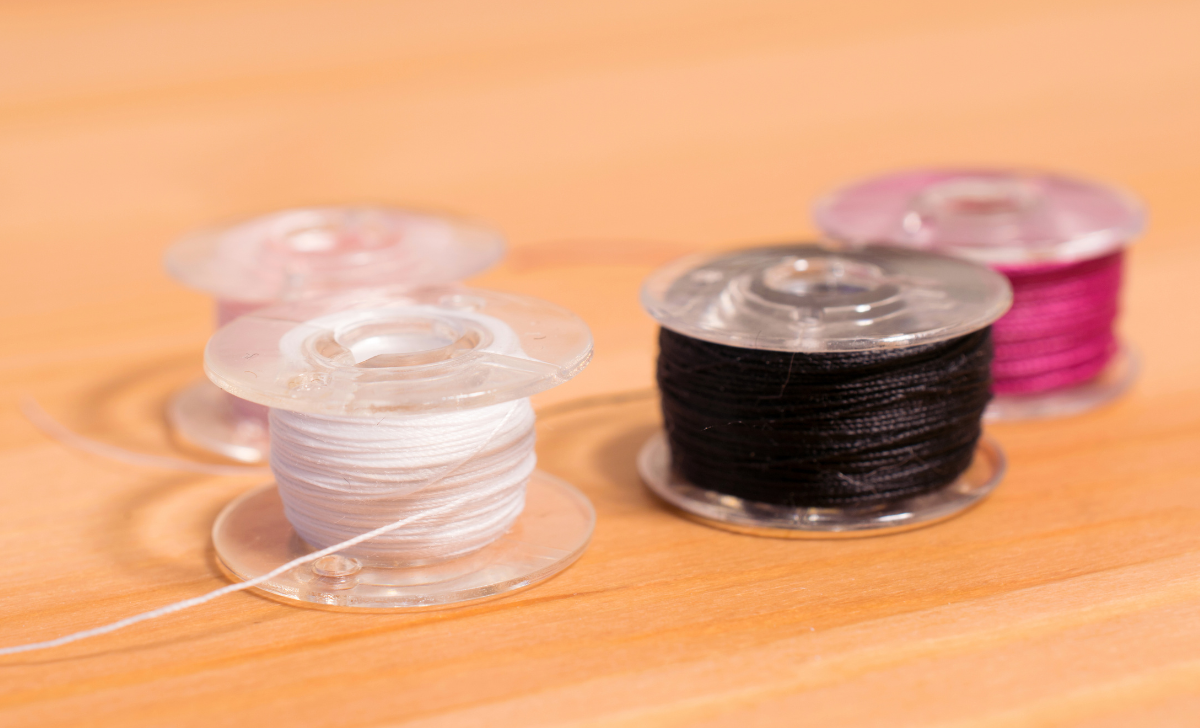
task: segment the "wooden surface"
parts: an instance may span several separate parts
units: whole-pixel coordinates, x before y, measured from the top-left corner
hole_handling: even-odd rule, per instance
[[[300,203],[379,200],[458,210],[490,220],[512,235],[510,259],[477,283],[544,297],[574,309],[595,327],[596,361],[578,380],[538,399],[541,466],[587,492],[600,514],[593,546],[570,571],[532,590],[483,606],[414,615],[355,615],[294,608],[242,593],[175,616],[60,649],[0,659],[0,725],[13,726],[763,725],[1107,726],[1200,724],[1200,228],[1200,5],[1194,2],[1063,0],[864,2],[453,0],[434,2],[43,0],[0,5],[0,306],[4,335],[0,340],[0,645],[51,638],[221,586],[207,532],[219,508],[258,479],[209,477],[122,464],[72,450],[38,432],[17,410],[26,395],[77,432],[136,452],[181,455],[162,422],[165,396],[196,375],[211,316],[205,300],[162,275],[158,256],[175,234],[208,221]],[[807,236],[809,202],[820,192],[864,174],[917,163],[1036,164],[1122,183],[1149,201],[1153,227],[1133,252],[1123,328],[1143,354],[1144,374],[1123,402],[1079,419],[993,428],[1011,458],[1008,479],[982,507],[943,525],[890,538],[797,543],[733,535],[678,519],[645,494],[634,471],[634,453],[657,424],[651,377],[654,328],[635,303],[639,280],[657,265],[687,251]]]

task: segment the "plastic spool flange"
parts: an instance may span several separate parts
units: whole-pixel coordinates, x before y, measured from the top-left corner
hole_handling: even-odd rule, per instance
[[[814,206],[814,217],[821,230],[832,239],[850,246],[891,245],[957,256],[1004,270],[1078,262],[1111,254],[1129,245],[1145,227],[1145,211],[1134,197],[1118,190],[1090,182],[1047,173],[986,169],[927,169],[902,172],[869,179],[832,193]],[[1106,368],[1091,380],[1071,387],[1034,394],[997,396],[987,411],[987,419],[1010,420],[1068,416],[1091,410],[1121,396],[1137,377],[1137,358],[1124,342]]]
[[[693,338],[731,346],[785,352],[825,353],[903,348],[956,338],[984,328],[1001,316],[1011,303],[1011,288],[1001,274],[960,259],[894,248],[871,247],[846,252],[817,245],[792,245],[689,257],[658,270],[647,279],[642,290],[642,305],[664,327]],[[962,512],[990,493],[1003,477],[1006,462],[998,445],[986,438],[981,440],[971,467],[954,482],[933,493],[850,507],[794,507],[754,502],[698,487],[673,470],[666,433],[658,432],[645,444],[638,457],[639,474],[657,496],[693,519],[728,530],[766,536],[798,538],[883,535],[931,524]]]
[[[591,357],[591,336],[585,324],[570,312],[539,300],[457,287],[421,289],[379,289],[347,293],[279,305],[243,316],[216,332],[205,353],[205,371],[218,386],[236,396],[264,406],[302,412],[377,419],[387,414],[428,413],[477,408],[530,396],[572,379]],[[588,499],[568,483],[536,470],[528,485],[525,509],[507,535],[474,554],[437,564],[414,566],[378,563],[349,551],[325,557],[269,580],[257,588],[263,593],[313,606],[358,610],[390,610],[438,607],[496,597],[541,582],[568,567],[581,555],[591,537],[596,516]],[[275,484],[245,494],[225,508],[214,525],[213,542],[222,568],[234,579],[256,578],[312,550],[287,522]],[[523,357],[498,351],[497,331],[515,332]]]
[[[440,285],[458,281],[489,268],[499,261],[506,249],[501,234],[476,223],[450,217],[387,207],[325,207],[287,210],[193,233],[177,241],[165,254],[167,272],[185,285],[212,295],[217,301],[218,324],[271,304],[324,293],[397,284]],[[268,439],[263,414],[233,402],[207,380],[198,380],[177,393],[168,404],[167,415],[174,432],[188,443],[245,463],[265,460]]]

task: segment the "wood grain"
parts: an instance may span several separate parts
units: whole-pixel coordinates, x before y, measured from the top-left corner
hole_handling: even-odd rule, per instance
[[[5,726],[518,725],[1190,726],[1200,723],[1200,312],[1196,302],[1200,125],[1200,3],[1151,0],[1015,0],[992,7],[942,0],[836,3],[718,0],[597,3],[503,2],[45,0],[0,6],[0,324],[0,645],[51,638],[221,586],[207,532],[218,509],[257,480],[209,477],[124,465],[71,450],[39,433],[17,409],[27,395],[79,433],[141,453],[184,455],[163,423],[164,398],[196,374],[211,320],[207,302],[161,274],[158,255],[174,234],[210,220],[302,203],[370,199],[458,210],[491,220],[512,235],[511,259],[477,283],[544,297],[578,311],[595,329],[597,358],[580,379],[538,398],[541,466],[584,489],[600,514],[594,544],[579,563],[551,582],[491,604],[415,615],[356,615],[295,608],[243,593],[155,622],[60,649],[0,659],[0,723]],[[1123,402],[1082,418],[992,428],[1011,459],[1010,476],[984,505],[944,525],[896,536],[840,542],[792,542],[726,534],[676,517],[645,494],[634,471],[634,453],[658,422],[652,391],[653,327],[636,305],[638,283],[654,267],[684,252],[810,235],[807,206],[817,194],[858,176],[908,164],[978,162],[1046,166],[1120,182],[1149,201],[1153,226],[1133,252],[1123,329],[1142,354],[1144,374]]]

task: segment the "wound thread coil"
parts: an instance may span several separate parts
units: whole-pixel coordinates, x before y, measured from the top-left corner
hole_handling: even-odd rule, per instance
[[[525,507],[525,487],[536,465],[533,409],[525,399],[464,411],[417,415],[393,415],[380,420],[299,413],[271,409],[271,464],[287,519],[304,541],[319,550],[427,510],[438,515],[417,518],[410,527],[392,532],[342,552],[363,562],[399,566],[417,566],[442,562],[481,550],[508,532]],[[451,501],[461,504],[451,510],[441,510]]]
[[[995,324],[997,356],[994,365],[995,392],[999,395],[1031,395],[1078,386],[1097,377],[1121,351],[1114,327],[1119,313],[1119,295],[1124,264],[1124,252],[1117,252],[1094,259],[1061,265],[1000,269],[1014,286],[1014,303],[1008,314]]]
[[[788,506],[835,506],[873,503],[930,492],[952,484],[970,466],[981,432],[981,418],[990,396],[991,334],[987,329],[948,341],[896,350],[836,353],[768,352],[713,344],[661,329],[657,372],[665,428],[676,470],[695,485],[751,501]]]
[[[693,518],[724,528],[763,535],[792,537],[877,534],[928,524],[956,514],[983,498],[999,481],[1004,468],[1002,453],[981,435],[981,417],[990,397],[991,325],[1011,304],[1011,290],[1003,277],[983,267],[951,258],[889,248],[841,250],[819,245],[801,244],[697,256],[674,263],[649,276],[643,288],[643,305],[661,325],[658,371],[665,431],[649,440],[639,456],[639,471],[652,491]]]

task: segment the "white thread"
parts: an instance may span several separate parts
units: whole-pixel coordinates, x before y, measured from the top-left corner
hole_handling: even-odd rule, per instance
[[[464,411],[415,415],[391,415],[375,420],[271,410],[271,463],[288,520],[304,540],[317,548],[340,542],[358,533],[432,509],[436,510],[445,502],[463,500],[464,505],[439,517],[423,517],[413,526],[358,546],[354,555],[379,562],[414,565],[447,560],[479,550],[506,533],[524,508],[525,487],[537,461],[534,452],[534,414],[528,398]],[[472,451],[476,455],[432,486],[427,484],[431,478]]]
[[[31,397],[27,396],[21,399],[21,411],[30,422],[45,434],[67,446],[99,456],[133,465],[169,469],[203,474],[227,476],[268,475],[271,471],[266,467],[226,465],[195,462],[167,456],[160,456],[134,452],[109,444],[89,439],[70,430],[54,419]]]
[[[534,414],[527,398],[453,413],[381,416],[377,421],[271,410],[272,464],[289,519],[304,538],[319,549],[291,561],[263,575],[105,625],[46,641],[0,648],[0,656],[50,648],[101,635],[205,603],[222,596],[252,588],[309,562],[362,545],[359,556],[399,563],[419,563],[446,559],[476,551],[505,533],[523,508],[525,487],[535,465],[533,424]],[[460,314],[484,327],[493,338],[478,350],[524,357],[515,332],[497,319],[476,314]],[[310,322],[280,342],[284,355],[294,354],[314,327],[376,320],[380,312],[361,309]],[[406,307],[403,313],[439,313],[430,307]],[[400,533],[395,531],[418,522],[423,527]],[[395,537],[373,544],[367,542],[395,533]]]
[[[105,625],[45,641],[0,648],[0,656],[51,648],[116,631],[125,627],[200,605],[222,596],[255,587],[293,569],[344,549],[348,549],[426,518],[432,518],[453,513],[455,509],[469,505],[475,494],[468,489],[437,506],[406,515],[401,519],[300,557],[258,577],[225,586],[197,597],[177,602]],[[509,404],[506,412],[484,437],[478,438],[475,449],[464,452],[458,461],[449,463],[441,472],[434,473],[425,484],[411,489],[410,494],[436,486],[443,480],[454,475],[478,455],[489,451],[497,437],[511,426],[512,421],[529,409],[528,399]]]

